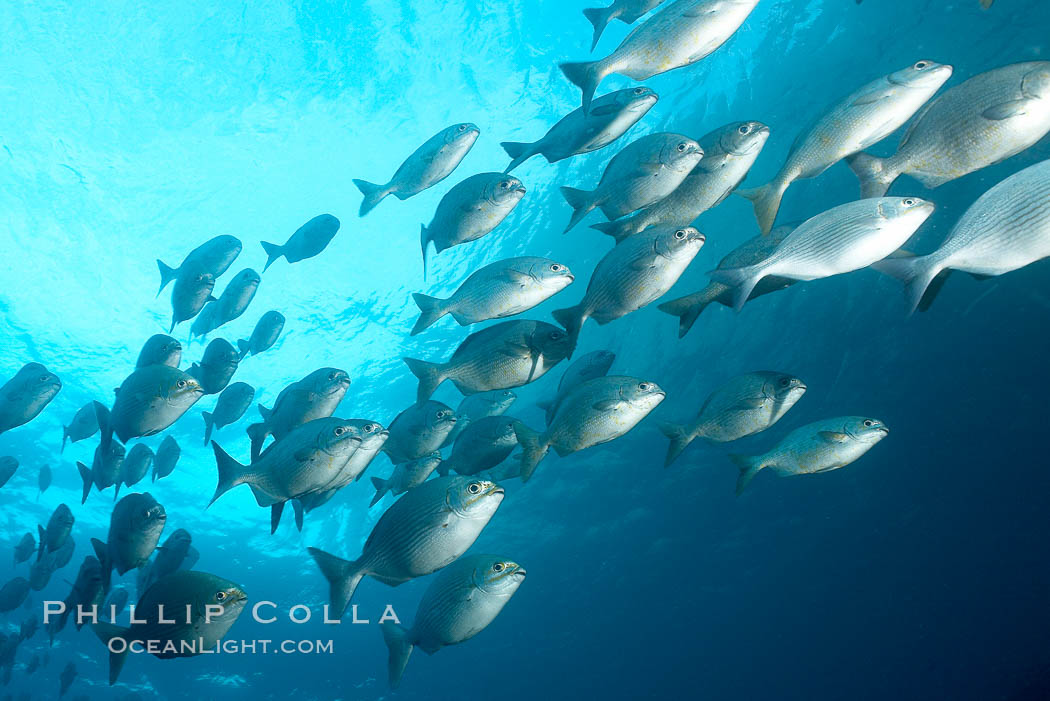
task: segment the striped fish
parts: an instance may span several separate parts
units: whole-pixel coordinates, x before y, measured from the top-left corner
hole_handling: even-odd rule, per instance
[[[613,352],[602,350],[587,353],[581,356],[570,365],[563,374],[559,382],[554,399],[537,401],[537,406],[545,411],[547,426],[551,422],[562,400],[574,389],[579,385],[588,380],[607,375],[610,368],[616,357]]]
[[[472,422],[457,438],[449,457],[437,467],[441,475],[445,475],[453,471],[461,475],[471,476],[492,468],[503,462],[518,445],[515,428],[519,421],[508,415],[482,418]]]
[[[451,408],[439,401],[428,400],[417,403],[398,414],[389,427],[389,437],[383,448],[394,464],[418,459],[440,448],[448,435],[457,422],[457,417]]]

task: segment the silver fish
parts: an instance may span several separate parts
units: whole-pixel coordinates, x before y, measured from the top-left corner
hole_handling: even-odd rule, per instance
[[[452,563],[470,547],[495,513],[504,497],[504,489],[493,482],[465,477],[448,477],[435,478],[409,490],[384,512],[366,541],[361,555],[357,560],[347,561],[315,548],[307,548],[329,583],[332,615],[342,617],[361,579],[367,575],[393,587],[411,579],[428,575]]]
[[[583,110],[588,111],[595,91],[606,76],[618,73],[634,80],[644,80],[656,75],[695,63],[713,52],[728,40],[744,22],[757,4],[759,0],[677,0],[667,5],[632,31],[610,55],[598,61],[560,64],[560,68],[568,79],[583,90]]]
[[[1013,64],[980,74],[948,90],[927,105],[913,120],[894,155],[887,158],[877,158],[861,152],[851,157],[847,161],[860,180],[862,197],[877,197],[885,194],[899,175],[909,174],[928,188],[934,188],[967,174],[1010,158],[1033,145],[1050,132],[1050,62],[1038,61]]]
[[[545,411],[547,426],[551,422],[562,400],[578,385],[588,380],[607,375],[616,356],[611,351],[600,350],[587,353],[581,356],[570,365],[563,374],[560,380],[553,399],[536,402],[537,406]]]
[[[194,363],[186,372],[198,381],[203,394],[209,395],[220,393],[226,388],[236,371],[240,361],[240,352],[224,339],[216,338],[210,342],[206,348],[200,363]]]
[[[52,471],[49,465],[45,464],[41,468],[38,474],[38,488],[41,495],[49,488],[52,483]]]
[[[205,425],[204,444],[207,445],[210,441],[213,430],[229,425],[239,420],[247,410],[253,401],[255,394],[254,388],[244,382],[236,382],[226,387],[219,396],[213,412],[201,412]]]
[[[87,556],[82,563],[69,593],[64,600],[65,608],[59,615],[49,621],[48,626],[48,632],[52,645],[56,635],[64,628],[70,615],[76,611],[78,606],[88,609],[92,606],[100,604],[103,597],[103,577],[100,563],[95,556]],[[81,629],[84,621],[79,619],[75,621],[77,631]]]
[[[761,455],[749,456],[730,454],[730,458],[740,471],[736,491],[739,496],[758,472],[768,467],[781,475],[796,475],[826,472],[846,466],[858,459],[889,433],[889,429],[880,420],[863,417],[839,417],[812,423],[792,431],[771,450]]]
[[[181,275],[177,278],[172,291],[171,303],[173,312],[169,334],[177,324],[193,318],[198,315],[207,304],[215,300],[213,294],[216,278],[210,273],[198,272],[191,275]]]
[[[100,491],[116,484],[120,477],[125,457],[125,448],[119,442],[104,438],[96,448],[91,469],[81,462],[76,463],[80,475],[83,483],[82,504],[86,503],[92,484]]]
[[[214,280],[222,275],[232,264],[242,250],[242,243],[236,238],[229,235],[221,235],[213,238],[197,247],[186,256],[180,266],[174,269],[168,266],[158,259],[157,262],[161,277],[161,283],[158,292],[158,296],[167,284],[180,278],[194,277],[201,273],[208,273]]]
[[[560,190],[573,211],[565,232],[569,231],[594,209],[599,208],[608,219],[612,220],[652,204],[671,194],[685,179],[705,154],[698,143],[691,138],[678,134],[661,132],[642,137],[622,149],[608,164],[596,189],[589,191],[562,186]]]
[[[310,511],[324,504],[340,489],[360,479],[373,460],[378,455],[389,438],[390,432],[378,422],[366,419],[351,419],[346,422],[353,429],[360,440],[358,447],[345,464],[321,490],[300,496],[297,502],[301,508],[296,510],[296,524],[301,532],[302,526],[302,511]],[[275,512],[272,527],[279,521],[280,514]]]
[[[979,277],[997,276],[1013,271],[1050,256],[1050,159],[1036,164],[1012,175],[988,190],[964,213],[940,246],[933,252],[923,256],[880,261],[872,266],[904,282],[912,310],[936,294],[946,272],[953,270],[963,271]]]
[[[0,589],[0,613],[3,613],[15,610],[24,602],[30,591],[30,582],[26,579],[22,577],[15,577],[4,584]]]
[[[156,334],[146,341],[136,361],[136,368],[141,368],[149,365],[160,364],[178,368],[181,362],[182,350],[181,342],[170,336],[165,334]]]
[[[181,454],[181,450],[176,441],[171,435],[167,435],[163,440],[155,455],[153,466],[152,482],[168,476],[174,471]]]
[[[127,454],[122,464],[120,477],[115,483],[114,501],[117,499],[122,484],[129,487],[133,486],[143,479],[150,470],[155,457],[153,451],[146,445],[142,443],[136,443]]]
[[[340,221],[334,216],[330,214],[322,214],[313,218],[297,229],[282,246],[262,240],[261,244],[268,257],[263,272],[282,256],[290,263],[296,263],[316,256],[325,250],[340,228]]]
[[[330,417],[344,397],[351,382],[346,372],[335,368],[325,367],[314,371],[302,379],[291,384],[280,392],[271,410],[259,403],[258,409],[263,421],[248,427],[247,432],[251,440],[251,453],[253,461],[259,454],[267,436],[271,435],[278,441],[296,427],[314,419]]]
[[[165,508],[148,493],[133,493],[127,495],[115,504],[106,543],[92,538],[92,545],[102,567],[105,591],[109,590],[112,570],[116,569],[120,575],[146,564],[156,547],[166,522]]]
[[[19,463],[17,459],[11,456],[2,456],[0,459],[0,487],[3,487],[7,483],[17,470]]]
[[[14,561],[16,565],[26,561],[33,553],[37,551],[37,544],[32,534],[27,532],[15,547],[14,552]]]
[[[424,400],[402,411],[391,423],[389,427],[390,436],[383,448],[394,464],[415,460],[431,453],[440,448],[448,434],[456,424],[457,418],[452,409],[443,403],[432,400]]]
[[[63,438],[61,451],[64,451],[67,440],[74,443],[91,437],[99,430],[93,402],[88,402],[77,411],[69,425],[63,426]]]
[[[389,195],[393,194],[401,200],[407,199],[439,183],[452,173],[471,149],[480,134],[479,128],[471,123],[459,123],[446,128],[429,139],[413,152],[399,167],[390,181],[382,185],[359,179],[352,180],[364,196],[359,213],[363,217]]]
[[[594,100],[588,113],[580,107],[564,117],[552,127],[542,139],[532,143],[504,142],[500,144],[512,159],[505,172],[509,172],[534,155],[542,155],[550,164],[573,156],[595,151],[609,145],[618,139],[644,116],[658,102],[658,95],[648,87],[638,86],[604,95]]]
[[[286,321],[284,316],[278,312],[272,310],[263,314],[258,321],[249,339],[240,339],[237,343],[242,361],[248,354],[257,355],[273,347],[283,330]]]
[[[452,472],[466,476],[472,476],[493,468],[502,463],[518,445],[515,428],[521,422],[513,417],[503,416],[481,418],[473,422],[457,437],[450,456],[437,467],[439,474],[446,475]]]
[[[723,202],[744,178],[765,144],[770,132],[764,124],[754,121],[733,123],[722,127],[706,135],[698,141],[704,156],[678,187],[664,198],[640,210],[636,214],[620,220],[592,224],[591,228],[614,237],[618,242],[649,227],[664,224],[675,226],[690,224],[703,213]]]
[[[146,592],[155,582],[179,570],[188,560],[199,556],[192,546],[192,535],[184,529],[177,529],[157,548],[155,557],[149,565],[139,570],[140,578],[137,584],[138,591],[140,596]]]
[[[96,410],[104,444],[114,432],[123,444],[132,438],[154,435],[170,426],[203,396],[204,390],[196,378],[178,369],[162,365],[153,365],[135,370],[117,389],[115,403],[110,411],[96,401]]]
[[[430,224],[421,226],[420,240],[423,259],[424,280],[427,274],[427,253],[429,243],[434,242],[435,253],[439,253],[451,247],[476,240],[491,232],[504,220],[523,198],[526,190],[519,179],[502,173],[481,173],[467,178],[453,187],[441,200]]]
[[[605,376],[586,381],[571,391],[561,404],[549,427],[542,433],[534,431],[521,424],[515,426],[518,440],[524,450],[521,459],[521,480],[528,482],[539,463],[552,448],[561,456],[614,440],[628,432],[664,400],[665,392],[655,383],[627,376]]]
[[[488,320],[509,317],[531,309],[567,287],[575,278],[567,266],[545,258],[535,257],[518,257],[498,261],[482,267],[470,275],[451,297],[443,299],[418,293],[411,295],[422,312],[410,335],[419,334],[445,315],[450,314],[462,326]]]
[[[244,312],[254,297],[261,281],[261,275],[252,269],[243,269],[231,280],[218,299],[208,304],[197,317],[191,327],[191,336],[203,336],[240,317]]]
[[[108,597],[105,602],[105,613],[111,613],[113,609],[110,607],[115,607],[117,616],[113,616],[114,619],[122,613],[129,600],[129,593],[127,589],[122,587],[117,587],[112,589]]]
[[[584,8],[583,13],[593,26],[594,30],[591,49],[593,51],[606,27],[612,20],[617,19],[627,24],[632,24],[644,15],[664,2],[666,0],[614,0],[611,5],[601,8]]]
[[[552,316],[567,329],[572,349],[576,346],[583,323],[590,318],[603,325],[648,305],[666,293],[674,285],[705,243],[705,236],[692,227],[661,227],[652,228],[628,238],[614,247],[596,265],[583,298],[576,306],[553,311]]]
[[[902,126],[929,100],[952,75],[953,67],[926,60],[921,60],[912,65],[868,83],[834,105],[808,129],[800,133],[786,161],[774,178],[761,187],[737,191],[752,201],[761,232],[765,234],[771,231],[784,194],[794,180],[817,177],[832,165],[881,141]]]
[[[374,477],[370,478],[377,492],[368,506],[376,505],[387,493],[397,496],[412,488],[425,482],[438,467],[442,461],[441,453],[436,451],[418,459],[396,465],[392,474],[388,479]]]
[[[901,247],[933,212],[934,204],[914,197],[897,198],[887,197],[855,201],[834,207],[806,221],[789,234],[765,260],[745,267],[717,269],[709,273],[712,280],[735,288],[734,307],[739,311],[760,281],[769,275],[798,280],[814,280],[861,269],[888,256]]]
[[[442,446],[443,447],[453,444],[456,438],[472,421],[489,416],[496,416],[504,414],[516,400],[517,396],[512,390],[504,389],[477,393],[464,397],[456,409],[457,422]]]
[[[693,421],[687,424],[664,423],[659,428],[671,440],[664,466],[669,466],[695,438],[701,438],[717,443],[730,442],[768,429],[778,421],[800,400],[808,387],[799,379],[779,372],[759,371],[740,375],[730,379],[710,394]]]
[[[436,576],[425,592],[418,608],[413,625],[409,630],[393,622],[382,623],[381,629],[389,651],[388,681],[391,687],[397,689],[412,651],[417,646],[426,653],[432,654],[445,646],[461,643],[475,636],[490,624],[506,605],[525,579],[526,570],[515,562],[500,556],[480,554],[465,557],[449,566]]]
[[[52,514],[48,521],[47,527],[38,526],[39,540],[39,548],[37,554],[37,560],[42,559],[45,553],[53,553],[59,549],[70,535],[75,522],[75,518],[67,504],[60,504]]]
[[[37,417],[59,392],[62,387],[61,380],[40,363],[30,362],[23,366],[13,377],[0,387],[0,434],[25,424]]]
[[[513,388],[527,384],[543,376],[548,370],[566,357],[571,351],[568,335],[549,323],[526,320],[512,320],[489,326],[468,336],[459,346],[447,362],[435,363],[409,358],[402,359],[419,380],[417,400],[421,402],[429,398],[443,381],[450,379],[464,395],[491,390]]]

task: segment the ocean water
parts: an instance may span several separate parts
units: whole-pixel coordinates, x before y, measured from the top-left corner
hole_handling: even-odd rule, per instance
[[[27,676],[27,661],[49,649],[44,631],[21,644],[6,695],[54,698],[67,661],[79,672],[67,696],[94,699],[468,699],[1037,699],[1050,697],[1047,412],[1050,288],[1046,261],[987,282],[954,275],[930,311],[909,316],[899,284],[869,269],[798,286],[733,310],[712,306],[681,341],[675,320],[651,306],[605,326],[586,324],[578,353],[605,348],[618,355],[612,371],[657,381],[668,399],[627,437],[569,456],[547,458],[527,486],[510,480],[505,501],[470,552],[501,553],[527,567],[525,583],[493,623],[473,639],[430,656],[415,652],[396,693],[386,685],[387,651],[375,621],[388,603],[409,623],[431,576],[393,588],[366,578],[353,600],[370,625],[323,625],[318,619],[328,591],[307,546],[354,558],[390,498],[373,509],[368,479],[347,487],[296,531],[288,513],[276,534],[245,486],[207,508],[217,476],[200,415],[216,401],[207,396],[169,430],[184,452],[174,475],[145,488],[165,506],[168,530],[190,530],[203,569],[242,584],[251,601],[277,601],[280,621],[262,626],[243,614],[230,638],[333,641],[332,654],[209,655],[172,661],[136,654],[109,688],[105,646],[89,632],[66,627],[49,650],[49,665]],[[245,249],[216,289],[243,267],[263,268],[262,240],[281,242],[310,217],[328,212],[343,226],[320,257],[268,269],[247,314],[208,337],[246,338],[262,312],[277,308],[288,320],[275,348],[243,362],[234,379],[252,384],[267,407],[285,385],[324,365],[346,369],[353,382],[337,415],[389,422],[415,399],[416,381],[400,358],[445,359],[469,331],[446,319],[414,338],[412,291],[445,296],[482,264],[515,255],[543,255],[570,265],[577,282],[525,316],[550,321],[550,311],[579,301],[592,268],[612,242],[583,225],[563,235],[570,212],[557,186],[592,187],[615,151],[643,134],[670,130],[698,137],[727,122],[756,119],[770,125],[773,134],[746,182],[757,185],[774,175],[800,129],[849,90],[924,58],[954,65],[950,86],[989,68],[1047,57],[1050,5],[1043,0],[1000,0],[987,12],[969,0],[764,0],[727,44],[699,63],[643,82],[661,95],[653,110],[615,146],[554,164],[535,157],[514,171],[529,190],[521,204],[492,235],[434,256],[424,283],[417,234],[449,187],[470,174],[505,168],[500,140],[535,141],[581,99],[556,64],[588,57],[591,33],[581,2],[385,0],[338,2],[9,2],[0,7],[0,380],[32,360],[59,374],[65,387],[37,419],[0,437],[0,452],[23,463],[0,493],[0,582],[27,573],[8,553],[63,501],[76,514],[74,558],[26,608],[0,615],[0,632],[12,633],[47,600],[64,598],[93,537],[106,538],[112,492],[93,493],[82,507],[75,461],[90,463],[97,437],[60,449],[63,424],[88,400],[110,401],[147,337],[168,329],[170,288],[157,298],[157,257],[175,266],[189,250],[218,233],[238,236]],[[757,368],[790,372],[810,387],[798,405],[770,430],[728,446],[695,444],[668,470],[658,421],[689,418],[721,380]],[[739,499],[729,452],[760,453],[793,428],[818,419],[852,414],[880,417],[893,432],[859,462],[829,474],[785,479],[762,473]],[[415,147],[443,127],[465,120],[480,126],[480,140],[449,180],[404,202],[390,198],[363,219],[352,177],[383,182]],[[938,208],[908,248],[931,251],[976,197],[1012,173],[1050,157],[1050,145],[1042,144],[932,191],[905,175],[890,192],[933,200]],[[708,242],[667,298],[701,289],[720,257],[758,232],[749,202],[732,197],[697,221]],[[802,220],[857,197],[857,181],[843,162],[787,191],[779,221]],[[565,364],[518,392],[510,414],[539,429],[544,418],[533,402],[552,393]],[[253,410],[214,436],[233,456],[246,461]],[[185,322],[176,329],[186,366],[204,352]],[[594,55],[608,53],[630,29],[615,21]],[[313,621],[292,625],[286,609],[301,602],[314,608]],[[48,463],[54,485],[38,497],[37,470]],[[455,406],[461,395],[447,384],[434,397]],[[380,456],[367,475],[387,475],[390,461]],[[598,93],[635,83],[613,75]],[[898,134],[870,150],[892,153]]]

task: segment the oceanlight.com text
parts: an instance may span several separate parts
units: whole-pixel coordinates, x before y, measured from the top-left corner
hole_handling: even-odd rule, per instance
[[[127,652],[135,654],[170,655],[236,654],[334,654],[334,645],[332,640],[286,640],[276,641],[267,639],[245,640],[227,640],[208,646],[203,639],[183,640],[127,640],[119,636],[109,639],[107,647],[111,653],[120,654]]]

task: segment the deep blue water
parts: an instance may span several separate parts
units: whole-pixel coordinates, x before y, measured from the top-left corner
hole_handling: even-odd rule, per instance
[[[343,227],[323,255],[294,265],[274,264],[246,315],[212,335],[244,339],[263,310],[278,309],[289,319],[279,345],[237,370],[267,407],[286,384],[323,365],[347,369],[354,381],[337,415],[390,420],[415,399],[416,384],[400,357],[445,358],[468,332],[447,320],[411,339],[414,290],[443,296],[479,265],[514,255],[548,255],[578,271],[576,283],[526,316],[539,319],[578,299],[608,240],[583,226],[561,235],[569,211],[556,186],[593,184],[617,148],[646,133],[671,130],[698,137],[729,121],[761,119],[773,133],[747,182],[759,185],[774,174],[800,128],[852,88],[925,57],[955,66],[949,86],[995,66],[1046,57],[1050,7],[1042,0],[1000,0],[987,12],[974,0],[764,0],[728,44],[698,64],[645,81],[661,100],[623,140],[607,149],[551,165],[536,157],[515,171],[529,190],[518,209],[490,236],[432,257],[431,280],[423,282],[417,233],[446,191],[465,176],[506,166],[500,140],[534,141],[580,100],[556,63],[586,58],[591,31],[578,2],[519,0],[495,3],[375,0],[337,3],[6,3],[1,9],[0,142],[0,379],[33,360],[60,374],[65,388],[34,422],[0,436],[0,451],[23,464],[0,494],[0,541],[5,553],[64,501],[75,509],[77,554],[32,601],[63,598],[92,537],[104,538],[112,504],[109,490],[81,505],[76,459],[89,463],[97,437],[59,451],[62,427],[87,400],[109,401],[148,336],[168,330],[168,292],[155,299],[158,257],[175,266],[190,249],[217,233],[237,235],[245,249],[217,290],[242,266],[263,267],[261,240],[279,241],[322,211],[339,217]],[[136,655],[112,690],[106,684],[106,649],[89,631],[64,630],[51,650],[49,666],[27,677],[23,665],[48,646],[43,632],[22,644],[8,693],[54,698],[60,669],[72,660],[80,673],[69,695],[179,699],[579,699],[1009,699],[1050,697],[1047,426],[1048,262],[990,281],[953,277],[930,311],[909,317],[898,283],[869,270],[802,285],[733,310],[711,307],[681,341],[673,319],[650,307],[606,326],[586,325],[579,350],[612,349],[615,372],[656,380],[670,397],[629,436],[566,458],[548,457],[530,484],[508,483],[508,497],[472,551],[503,553],[528,567],[528,579],[496,621],[475,639],[430,656],[414,653],[399,692],[386,687],[386,649],[376,626],[258,625],[243,615],[231,637],[333,639],[335,655],[207,656],[169,662]],[[215,483],[215,459],[202,442],[200,411],[214,404],[209,396],[171,428],[184,453],[174,476],[147,487],[169,513],[167,531],[189,529],[204,569],[241,583],[251,599],[321,606],[328,591],[305,547],[355,556],[380,513],[366,480],[347,488],[296,532],[288,515],[275,536],[247,488],[238,488],[205,511]],[[738,373],[767,367],[803,377],[810,390],[772,430],[725,447],[695,445],[669,470],[657,421],[691,416],[716,383]],[[740,499],[726,452],[760,452],[796,426],[843,413],[879,416],[893,433],[854,466],[826,474],[789,480],[763,473]],[[429,135],[460,120],[475,122],[482,135],[457,172],[438,186],[402,203],[391,198],[362,220],[352,178],[382,180]],[[931,191],[904,176],[891,192],[928,198],[938,207],[910,247],[929,251],[980,194],[1010,174],[1050,156],[1042,142],[1022,154]],[[721,256],[758,231],[748,201],[733,197],[698,220],[708,243],[671,295],[699,290]],[[788,190],[780,221],[803,219],[857,197],[857,182],[843,163]],[[391,588],[366,579],[354,599],[365,616],[391,604],[410,622],[426,579]],[[543,421],[533,402],[552,391],[564,366],[523,389],[509,413],[535,427]],[[245,458],[253,411],[215,436],[229,452]],[[55,471],[54,485],[38,500],[35,474],[47,462]],[[607,53],[629,29],[614,22],[595,55]],[[0,631],[13,632],[29,611],[0,614]],[[26,572],[0,555],[0,582]],[[456,406],[460,393],[444,385],[435,397]],[[185,346],[184,365],[204,352],[200,340]],[[634,84],[614,75],[599,92]],[[368,475],[386,474],[390,462],[380,456]],[[896,134],[871,151],[890,154]]]

